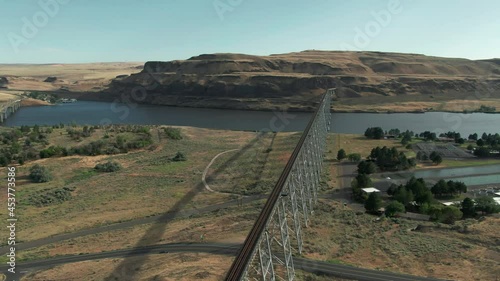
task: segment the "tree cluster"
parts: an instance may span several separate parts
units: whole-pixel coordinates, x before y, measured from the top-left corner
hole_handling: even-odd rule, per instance
[[[458,195],[462,193],[466,193],[467,191],[467,186],[465,183],[451,180],[447,181],[441,179],[431,188],[431,192],[436,196],[442,197],[443,196],[453,196]]]
[[[430,132],[431,131],[426,131],[421,133],[420,132],[419,137],[422,138],[427,141],[434,141],[438,138],[437,137],[436,133]]]
[[[420,161],[425,161],[430,160],[434,163],[438,165],[443,161],[443,159],[441,155],[438,152],[434,151],[429,155],[422,151],[418,151],[416,155],[416,159]]]
[[[382,139],[384,136],[384,132],[382,128],[380,127],[369,127],[371,128],[367,128],[364,134],[364,136],[370,139]]]
[[[395,147],[391,148],[385,146],[381,148],[379,147],[374,148],[371,152],[369,158],[375,161],[376,165],[383,171],[392,170],[405,170],[416,166],[416,162],[415,159],[408,159],[403,152],[399,152]]]
[[[445,137],[449,138],[454,139],[454,142],[457,143],[461,144],[465,143],[465,139],[461,137],[461,134],[457,132],[451,131],[449,131],[449,132],[441,134],[440,133],[440,137]]]
[[[387,193],[393,197],[393,199],[401,203],[407,207],[410,207],[410,203],[414,201],[419,205],[432,203],[433,199],[432,193],[426,185],[424,179],[412,177],[405,185],[400,185],[398,186],[394,184],[389,187]]]
[[[487,113],[496,112],[496,107],[492,106],[481,105],[476,111],[477,112],[483,112]]]
[[[443,158],[442,157],[438,152],[434,151],[430,154],[429,158],[432,162],[438,165],[443,161]]]
[[[432,220],[438,221],[443,223],[452,224],[457,220],[461,219],[463,216],[463,214],[458,207],[454,206],[432,205],[429,208],[427,212],[430,216]]]
[[[361,161],[357,166],[358,169],[357,170],[359,174],[372,174],[376,172],[376,168],[377,168],[376,164],[372,161]]]

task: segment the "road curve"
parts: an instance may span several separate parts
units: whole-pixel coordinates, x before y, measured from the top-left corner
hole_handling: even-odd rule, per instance
[[[151,254],[162,254],[188,252],[199,252],[222,255],[230,255],[234,257],[241,247],[241,244],[219,243],[176,243],[174,244],[163,244],[144,247],[91,254],[67,256],[35,261],[30,261],[18,264],[18,271],[24,272],[43,269],[69,263],[102,259],[109,258],[121,258]],[[383,271],[359,268],[351,266],[339,264],[335,264],[307,259],[294,257],[295,268],[303,270],[308,272],[362,281],[443,281],[439,279],[413,276]],[[6,274],[7,266],[1,265],[0,271]]]
[[[50,244],[59,242],[84,236],[96,234],[104,232],[118,230],[132,227],[144,224],[155,223],[163,223],[178,218],[185,218],[193,215],[202,214],[230,207],[253,202],[260,199],[265,199],[267,195],[255,195],[253,196],[243,197],[242,199],[229,201],[224,203],[207,206],[202,208],[185,210],[177,213],[173,213],[169,216],[164,214],[148,217],[136,219],[120,223],[116,223],[93,228],[85,229],[74,232],[61,234],[56,235],[32,241],[16,243],[16,251],[23,250],[44,246]],[[9,250],[10,246],[5,245],[0,248],[0,255],[6,254]]]
[[[206,181],[206,176],[210,167],[217,158],[222,155],[227,153],[239,150],[240,149],[230,149],[232,150],[225,151],[218,154],[212,159],[205,169],[202,175],[202,181],[206,189],[211,192],[216,192],[210,188]]]

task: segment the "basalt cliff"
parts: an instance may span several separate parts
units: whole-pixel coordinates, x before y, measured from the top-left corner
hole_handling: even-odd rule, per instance
[[[376,104],[410,102],[427,102],[449,100],[477,100],[500,99],[500,59],[475,60],[435,57],[413,54],[372,52],[312,51],[262,56],[238,54],[204,54],[184,60],[146,62],[142,70],[138,73],[113,79],[107,88],[98,94],[99,99],[133,101],[154,104],[201,107],[247,109],[265,109],[312,110],[320,95],[328,88],[336,88],[336,100],[341,104]]]

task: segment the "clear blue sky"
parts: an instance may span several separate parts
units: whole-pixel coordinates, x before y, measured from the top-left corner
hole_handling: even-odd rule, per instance
[[[460,57],[474,59],[500,57],[500,0],[401,0],[398,9],[388,10],[388,3],[395,0],[175,0],[68,0],[66,4],[58,4],[58,11],[49,15],[41,6],[39,2],[52,2],[57,0],[0,0],[0,63],[66,63],[163,60],[184,59],[203,53],[228,52],[264,55],[313,49],[328,50],[354,49],[396,52],[407,52],[449,57]],[[377,21],[372,12],[385,11],[390,14],[390,21]],[[368,40],[355,40],[358,31],[363,32]],[[38,30],[34,33],[25,25],[32,25]],[[366,27],[372,28],[368,35]]]

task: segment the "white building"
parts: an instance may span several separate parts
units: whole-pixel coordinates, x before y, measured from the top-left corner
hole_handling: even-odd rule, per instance
[[[375,192],[379,192],[381,191],[377,189],[372,187],[368,187],[370,188],[362,188],[361,190],[365,193],[369,194]]]

